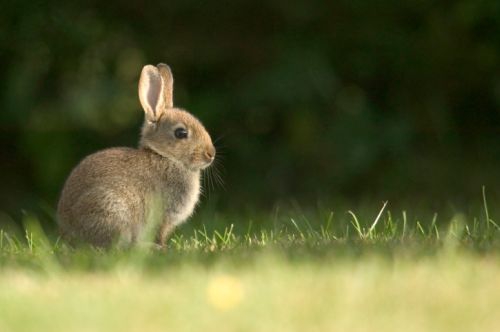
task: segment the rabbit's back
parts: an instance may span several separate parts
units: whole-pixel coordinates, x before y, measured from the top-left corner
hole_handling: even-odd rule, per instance
[[[128,242],[133,242],[137,236],[145,217],[145,198],[155,190],[154,185],[158,180],[151,163],[154,157],[146,151],[127,148],[112,148],[95,153],[87,157],[73,170],[65,184],[58,207],[58,219],[63,237],[71,241],[75,239],[82,240],[98,246],[107,246],[118,237]]]

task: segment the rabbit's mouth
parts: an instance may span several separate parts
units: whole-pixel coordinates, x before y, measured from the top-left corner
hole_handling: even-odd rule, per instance
[[[215,147],[214,149],[212,145],[211,147],[207,148],[199,157],[200,166],[199,166],[201,170],[203,170],[209,167],[213,162],[215,158],[215,153],[216,155]]]
[[[186,165],[187,167],[193,171],[198,171],[203,170],[209,167],[212,163],[213,162],[213,158],[209,159],[197,156],[197,157],[192,158],[188,165]]]
[[[212,164],[214,159],[212,157],[210,160],[206,161],[201,165],[200,169],[203,170],[207,168]]]

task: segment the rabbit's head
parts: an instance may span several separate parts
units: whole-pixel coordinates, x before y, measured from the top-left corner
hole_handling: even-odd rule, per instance
[[[201,170],[209,166],[214,159],[216,152],[209,134],[199,120],[185,110],[173,107],[173,77],[169,66],[160,63],[156,67],[152,65],[143,66],[139,83],[139,98],[145,113],[145,121],[142,129],[141,146],[149,149],[165,157],[181,163],[187,168],[193,171]]]

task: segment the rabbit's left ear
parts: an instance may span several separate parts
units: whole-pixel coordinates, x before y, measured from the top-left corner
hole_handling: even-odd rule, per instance
[[[167,108],[172,108],[173,106],[173,82],[174,84],[173,76],[171,70],[169,66],[163,63],[159,63],[157,66],[159,74],[160,74],[162,80],[163,86],[163,90],[164,106]]]
[[[140,101],[146,115],[146,119],[150,122],[156,122],[164,108],[163,81],[157,67],[150,65],[145,65],[142,70],[138,89]]]

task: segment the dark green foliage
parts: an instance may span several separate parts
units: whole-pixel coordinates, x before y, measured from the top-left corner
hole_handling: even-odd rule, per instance
[[[293,197],[314,200],[318,197],[379,197],[394,202],[417,196],[429,202],[436,197],[445,197],[458,204],[471,196],[479,196],[481,184],[488,184],[492,201],[498,200],[496,189],[500,178],[500,2],[495,0],[447,2],[425,1],[226,1],[208,2],[183,0],[143,2],[87,1],[4,1],[0,6],[0,62],[2,77],[0,84],[0,193],[1,209],[12,213],[22,207],[53,206],[68,171],[86,154],[107,146],[135,145],[143,115],[137,100],[136,84],[141,67],[147,63],[168,62],[175,71],[175,103],[199,116],[221,147],[227,191],[217,190],[220,206],[245,207]]]

